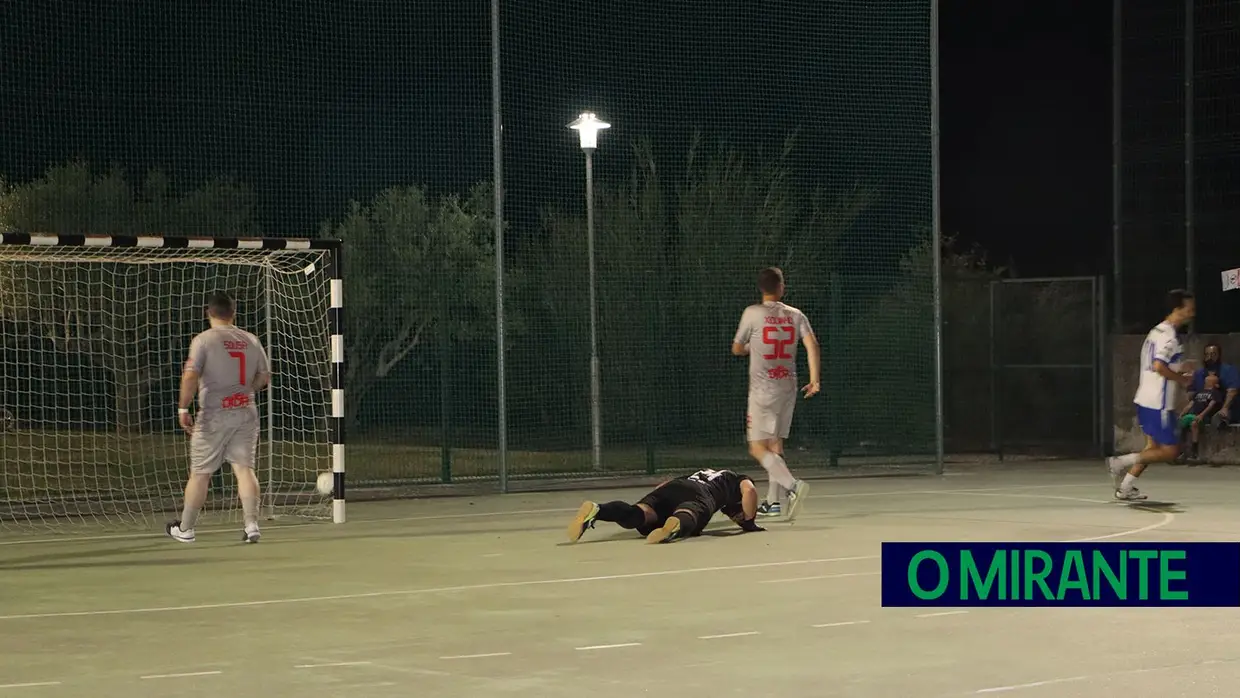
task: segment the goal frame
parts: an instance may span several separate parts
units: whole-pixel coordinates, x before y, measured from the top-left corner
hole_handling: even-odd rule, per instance
[[[241,249],[279,251],[322,250],[327,253],[330,296],[328,315],[330,361],[329,382],[331,408],[328,420],[328,428],[333,479],[332,498],[332,523],[340,524],[346,523],[345,404],[343,245],[341,240],[330,238],[219,237],[94,235],[75,235],[5,232],[0,234],[0,247],[120,248],[177,249]]]

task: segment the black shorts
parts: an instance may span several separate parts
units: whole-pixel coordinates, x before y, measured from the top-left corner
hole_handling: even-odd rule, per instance
[[[659,527],[678,510],[686,510],[693,513],[697,521],[697,528],[686,535],[699,535],[709,522],[716,508],[712,498],[700,488],[684,480],[673,480],[643,497],[638,503],[648,506],[655,511],[656,523],[648,530],[638,529],[639,533],[646,535],[655,528]]]

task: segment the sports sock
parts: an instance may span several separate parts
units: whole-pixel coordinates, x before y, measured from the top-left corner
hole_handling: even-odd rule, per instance
[[[259,515],[260,501],[259,497],[252,497],[248,498],[242,498],[241,502],[243,509],[244,522],[246,527],[257,526]]]
[[[780,502],[783,495],[783,489],[777,481],[773,478],[770,478],[768,484],[768,492],[766,501],[771,504],[775,504]]]
[[[636,529],[645,523],[645,514],[638,506],[622,501],[612,501],[600,505],[596,518],[601,521],[615,523],[626,529]]]
[[[1137,478],[1131,474],[1126,474],[1121,484],[1120,491],[1126,493],[1132,490]]]
[[[786,490],[793,490],[797,481],[791,474],[784,460],[780,455],[768,451],[763,457],[761,462],[762,466],[767,472],[771,479],[776,482],[779,486]]]
[[[192,507],[187,503],[183,509],[180,520],[179,527],[181,531],[189,531],[193,529],[199,514],[200,509],[197,507]]]
[[[691,512],[683,511],[674,512],[673,516],[680,520],[681,525],[679,535],[684,536],[690,535],[696,530],[697,524],[696,518]]]
[[[1140,453],[1130,453],[1115,457],[1113,463],[1116,466],[1121,466],[1124,468],[1128,468],[1139,463]]]

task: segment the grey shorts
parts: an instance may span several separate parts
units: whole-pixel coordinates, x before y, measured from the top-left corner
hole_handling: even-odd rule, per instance
[[[747,442],[789,438],[790,428],[799,393],[792,391],[785,395],[750,397],[746,417]]]
[[[235,467],[254,467],[260,426],[256,413],[246,410],[235,412],[218,412],[205,415],[195,424],[190,446],[191,472],[198,474],[211,474],[217,471],[225,460]]]

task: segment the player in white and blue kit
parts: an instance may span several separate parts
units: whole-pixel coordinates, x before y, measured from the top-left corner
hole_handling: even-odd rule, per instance
[[[1164,320],[1149,332],[1142,347],[1138,388],[1134,397],[1139,423],[1146,438],[1146,448],[1140,452],[1106,459],[1113,479],[1116,499],[1124,501],[1138,501],[1146,498],[1134,485],[1149,464],[1172,462],[1178,457],[1180,448],[1176,427],[1176,393],[1172,388],[1173,383],[1188,387],[1192,376],[1180,372],[1183,352],[1179,337],[1180,329],[1187,326],[1195,316],[1195,299],[1188,291],[1175,290],[1168,293],[1166,301],[1167,314]]]

